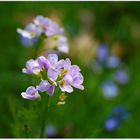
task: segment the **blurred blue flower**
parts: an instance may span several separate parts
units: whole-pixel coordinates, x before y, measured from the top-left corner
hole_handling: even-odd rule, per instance
[[[97,49],[97,60],[102,63],[103,62],[104,62],[108,55],[108,46],[105,44],[100,44],[98,48]]]
[[[111,114],[105,121],[104,126],[105,130],[110,131],[110,132],[117,129],[122,123],[124,120],[128,119],[129,114],[127,110],[122,106],[119,106],[115,107],[111,113]]]
[[[117,70],[115,74],[114,73],[114,78],[117,82],[121,84],[125,84],[128,83],[129,79],[129,75],[128,75],[127,71],[123,70]]]
[[[104,81],[101,87],[101,89],[105,98],[108,99],[112,98],[117,96],[119,92],[119,89],[116,84],[115,84],[111,81]]]
[[[129,114],[126,108],[125,108],[121,106],[117,106],[117,108],[116,106],[112,112],[112,116],[113,115],[117,117],[121,120],[125,120],[128,119],[129,115]]]
[[[114,55],[110,56],[109,56],[106,61],[106,67],[110,68],[114,68],[118,67],[121,63],[120,58],[116,56],[112,56]]]
[[[31,47],[36,43],[38,39],[36,38],[29,39],[29,38],[24,37],[20,35],[19,39],[22,45],[26,47]]]
[[[108,117],[110,118],[107,118],[105,122],[104,127],[107,131],[112,131],[116,129],[117,129],[120,124],[120,120],[118,118],[112,117]]]
[[[45,130],[45,134],[48,138],[55,137],[57,134],[57,130],[55,126],[51,124],[47,125]]]

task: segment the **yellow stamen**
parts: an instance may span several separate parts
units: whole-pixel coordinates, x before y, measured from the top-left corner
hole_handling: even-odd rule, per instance
[[[64,94],[66,93],[62,93],[59,97],[60,102],[61,101],[63,101],[68,97]]]

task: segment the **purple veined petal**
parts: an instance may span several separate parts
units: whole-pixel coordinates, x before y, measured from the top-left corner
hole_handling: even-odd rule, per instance
[[[84,86],[82,85],[74,85],[72,86],[81,90],[84,90]]]
[[[53,96],[55,88],[55,86],[50,86],[48,89],[48,94],[51,96]]]
[[[38,91],[35,87],[31,86],[27,88],[26,92],[22,92],[21,94],[23,98],[31,100],[36,100],[34,99],[40,98],[40,94],[39,96]]]
[[[79,73],[79,74],[74,77],[73,80],[73,85],[79,85],[83,83],[84,79],[82,75],[82,74]]]
[[[24,73],[31,74],[35,74],[39,72],[40,72],[41,69],[39,65],[36,60],[31,59],[27,61],[26,64],[26,68],[23,68],[22,71]]]
[[[44,56],[40,56],[37,60],[37,61],[41,68],[42,67],[44,67],[47,71],[50,66],[50,63],[49,62]]]
[[[48,90],[50,86],[50,85],[47,80],[45,80],[41,81],[41,82],[37,87],[38,90],[42,92],[44,92]]]
[[[58,77],[59,73],[60,72],[54,69],[50,68],[49,67],[48,72],[47,74],[49,79],[53,79],[55,81]]]
[[[69,70],[69,73],[73,76],[74,76],[80,73],[80,68],[76,65],[72,65]]]
[[[66,58],[65,62],[64,63],[64,69],[69,70],[71,66],[71,62],[70,59]]]
[[[49,37],[53,36],[54,34],[55,36],[55,32],[53,28],[49,28],[45,31],[45,35]]]
[[[25,29],[27,31],[31,33],[34,33],[36,37],[37,36],[40,36],[41,32],[42,34],[42,29],[36,26],[35,24],[31,23],[32,24],[28,24]]]
[[[70,85],[73,81],[73,77],[71,75],[67,74],[66,74],[63,79],[63,80],[68,82]]]
[[[61,59],[63,60],[59,60],[56,67],[58,70],[62,69],[64,66],[65,60]]]
[[[42,16],[36,16],[35,20],[34,18],[34,23],[39,26],[41,22],[42,23],[44,19],[44,17]]]
[[[70,93],[74,91],[73,90],[72,86],[69,85],[69,84],[62,80],[62,81],[61,80],[59,85],[59,86],[62,92],[66,92]],[[63,83],[65,84],[61,84],[61,82],[65,82]]]
[[[56,67],[58,60],[58,56],[55,54],[49,54],[47,57],[48,61],[49,61],[51,66],[54,67]]]
[[[50,37],[54,35],[60,34],[60,29],[58,25],[54,22],[47,18],[47,23],[45,32],[46,36]]]
[[[30,69],[34,68],[35,67],[39,67],[39,65],[36,60],[31,59],[26,62],[26,67]]]

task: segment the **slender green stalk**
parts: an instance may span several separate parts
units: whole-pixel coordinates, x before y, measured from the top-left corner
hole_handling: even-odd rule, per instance
[[[48,111],[49,107],[50,97],[49,96],[45,98],[48,99],[43,101],[45,101],[44,104],[44,110],[42,115],[41,126],[40,134],[40,138],[43,138],[44,136],[44,132],[46,124],[47,117],[48,115]]]
[[[43,42],[46,37],[42,35],[41,35],[38,40],[35,46],[34,47],[34,51],[33,58],[35,59],[37,56],[38,51],[42,46],[42,44]]]

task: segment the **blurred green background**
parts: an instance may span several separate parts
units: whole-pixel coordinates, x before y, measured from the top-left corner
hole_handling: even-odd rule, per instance
[[[139,72],[140,66],[140,11],[140,2],[0,2],[0,61],[0,113],[1,111],[0,120],[0,137],[26,137],[24,127],[26,123],[28,124],[32,133],[33,128],[34,110],[28,109],[28,104],[32,104],[32,102],[27,100],[22,99],[21,94],[29,85],[28,80],[28,76],[22,73],[21,71],[30,55],[31,48],[23,47],[20,42],[18,34],[16,30],[18,27],[22,28],[30,22],[35,16],[40,15],[47,16],[54,19],[57,22],[62,24],[66,32],[70,46],[70,53],[65,57],[70,57],[73,64],[79,65],[84,76],[84,82],[85,90],[83,91],[76,90],[71,94],[68,97],[64,106],[59,107],[52,114],[47,121],[47,124],[50,124],[54,126],[57,132],[54,137],[85,138],[116,138],[121,137],[125,138],[140,137],[140,112],[139,108],[140,104],[140,76]],[[101,81],[109,75],[110,70],[106,69],[102,74],[98,74],[94,73],[91,67],[93,58],[95,60],[94,47],[101,43],[107,43],[111,49],[114,44],[120,45],[125,50],[122,59],[129,70],[130,74],[130,79],[129,83],[123,86],[120,86],[120,94],[115,98],[108,100],[104,98],[100,90]],[[127,108],[129,115],[128,119],[121,124],[118,128],[110,132],[104,130],[104,124],[105,120],[109,115],[113,108],[119,105]],[[36,137],[34,134],[32,137]]]

